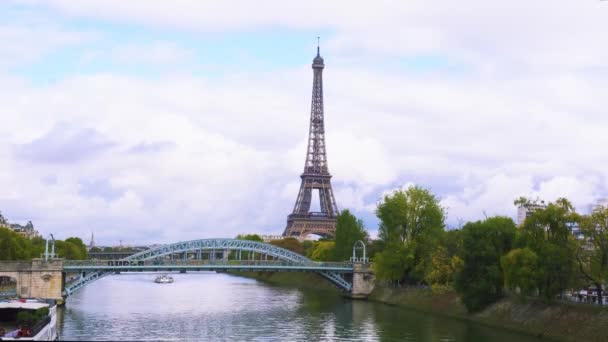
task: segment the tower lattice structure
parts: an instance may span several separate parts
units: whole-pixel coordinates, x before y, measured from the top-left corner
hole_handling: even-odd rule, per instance
[[[311,110],[308,144],[304,171],[301,176],[301,186],[292,213],[288,215],[286,228],[282,236],[304,237],[311,234],[327,237],[335,237],[336,219],[338,211],[331,183],[331,177],[328,168],[325,139],[322,73],[324,68],[324,61],[320,54],[319,47],[317,47],[317,54],[312,63],[313,75],[313,84]],[[320,212],[310,212],[313,196],[313,190],[318,190]]]

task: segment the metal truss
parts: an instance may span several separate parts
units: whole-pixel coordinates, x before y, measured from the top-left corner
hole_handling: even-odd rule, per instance
[[[63,295],[67,297],[77,290],[94,281],[106,276],[110,274],[110,272],[94,272],[81,276],[75,281],[65,286],[63,293]]]
[[[301,237],[311,234],[330,237],[335,236],[335,227],[338,211],[330,179],[331,175],[328,168],[325,138],[323,87],[322,74],[324,67],[324,61],[318,49],[312,65],[313,71],[313,84],[308,143],[304,170],[301,176],[301,186],[292,213],[288,217],[287,224],[283,236],[296,236]],[[313,190],[318,190],[320,207],[320,212],[310,212]],[[318,218],[324,218],[327,222],[320,224]]]
[[[205,270],[227,270],[231,269],[255,271],[295,271],[352,273],[353,269],[352,263],[346,262],[339,263],[335,262],[308,262],[310,263],[275,260],[220,260],[140,260],[136,261],[120,260],[111,261],[91,260],[68,260],[64,262],[64,271],[69,273],[94,272],[102,271],[125,272],[160,271],[165,270],[169,270],[173,271],[178,270],[194,270],[198,271]]]
[[[304,263],[313,263],[315,262],[301,255],[286,249],[275,246],[270,244],[247,240],[227,239],[202,239],[200,240],[194,240],[165,245],[160,246],[134,254],[121,260],[147,260],[177,253],[194,252],[201,250],[207,251],[212,250],[220,251],[223,250],[237,250],[258,253],[275,257],[281,260]]]
[[[343,277],[343,273],[352,273],[352,263],[330,263],[316,262],[292,251],[266,243],[246,240],[226,239],[201,239],[159,246],[132,255],[117,261],[66,261],[64,265],[64,271],[71,272],[91,272],[64,286],[64,295],[69,296],[75,291],[96,280],[117,271],[156,271],[179,270],[224,270],[247,271],[304,271],[317,273],[345,291],[351,291],[352,284]],[[163,257],[175,254],[190,253],[202,253],[203,251],[208,252],[234,251],[251,252],[273,257],[278,260],[269,261],[261,260],[179,260],[163,261]]]

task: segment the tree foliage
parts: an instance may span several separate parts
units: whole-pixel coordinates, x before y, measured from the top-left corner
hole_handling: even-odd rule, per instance
[[[31,258],[31,243],[24,238],[20,236],[16,233],[9,229],[4,228],[0,228],[0,260],[26,260]]]
[[[549,302],[572,285],[575,278],[575,271],[576,253],[578,249],[578,244],[571,232],[573,226],[580,220],[580,216],[575,212],[571,203],[567,199],[561,198],[551,203],[544,208],[535,210],[525,221],[521,228],[521,247],[527,247],[538,256],[538,292]]]
[[[263,242],[263,239],[257,234],[240,234],[238,235],[237,235],[236,239],[241,240],[247,240],[252,241]]]
[[[302,243],[295,238],[291,237],[287,237],[279,240],[274,240],[270,241],[270,244],[283,248],[287,249],[296,253],[304,255],[305,253],[305,249]]]
[[[368,237],[367,231],[365,229],[362,221],[358,219],[347,209],[341,212],[337,217],[334,254],[333,259],[337,261],[347,261],[352,255],[353,247],[356,241],[360,240],[365,243]]]
[[[333,259],[335,244],[333,241],[315,241],[310,251],[309,257],[314,260],[319,261],[333,261]]]
[[[608,208],[604,207],[598,207],[588,216],[581,218],[580,227],[584,237],[582,244],[577,251],[577,259],[580,272],[584,278],[595,286],[599,298],[601,298],[603,291],[602,284],[608,283]]]
[[[530,248],[524,248],[520,249],[514,249],[505,255],[501,257],[501,265],[503,269],[505,284],[506,287],[525,296],[535,294],[539,284],[539,275],[538,256]]]
[[[46,240],[38,237],[31,239],[26,238],[9,229],[4,228],[0,228],[0,260],[29,260],[33,258],[40,258],[44,252]],[[58,257],[74,260],[83,260],[88,258],[86,247],[80,238],[69,238],[64,241],[60,240],[55,240],[55,252]],[[49,249],[51,249],[49,241]]]
[[[379,279],[392,280],[405,280],[411,283],[420,283],[431,267],[432,255],[445,226],[445,211],[439,204],[439,200],[426,189],[416,186],[410,186],[406,191],[398,190],[384,197],[383,201],[377,206],[376,215],[380,219],[379,238],[385,242],[385,249],[376,255],[376,268]]]
[[[502,297],[504,280],[503,273],[499,259],[511,249],[516,232],[515,224],[511,218],[497,216],[481,221],[467,223],[462,230],[463,237],[462,254],[463,265],[455,280],[455,288],[461,295],[461,299],[470,312],[478,311]]]
[[[443,232],[438,240],[438,244],[431,256],[431,266],[425,275],[425,281],[434,289],[450,290],[453,284],[455,275],[463,268],[463,262],[461,254],[462,248],[462,231],[458,229],[454,229]]]

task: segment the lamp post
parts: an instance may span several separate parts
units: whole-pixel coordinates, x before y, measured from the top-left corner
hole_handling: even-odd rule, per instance
[[[55,240],[53,235],[51,234],[50,233],[50,237],[52,241],[51,259],[55,257]],[[49,255],[48,251],[48,247],[49,241],[47,237],[45,247],[45,261],[48,261]]]

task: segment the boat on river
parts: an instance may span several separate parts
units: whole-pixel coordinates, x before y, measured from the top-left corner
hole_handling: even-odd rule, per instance
[[[56,324],[56,310],[57,306],[55,301],[43,299],[8,299],[4,300],[0,300],[0,341],[54,341],[58,339]]]
[[[173,283],[174,281],[174,279],[170,276],[166,274],[164,274],[157,277],[156,276],[155,282],[158,283],[164,284],[165,283]]]

